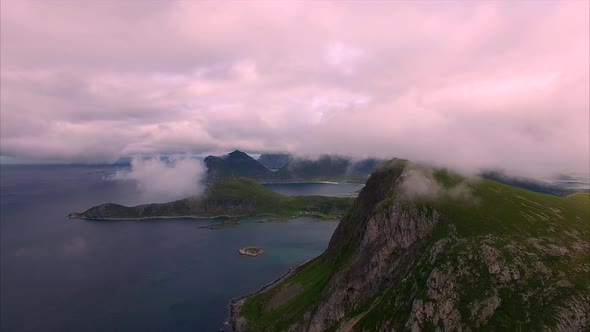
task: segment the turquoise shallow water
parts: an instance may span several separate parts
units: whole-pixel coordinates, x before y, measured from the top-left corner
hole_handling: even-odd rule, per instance
[[[64,219],[67,213],[108,201],[132,205],[138,192],[128,183],[103,180],[104,172],[113,172],[112,168],[85,166],[2,166],[0,186],[0,310],[2,331],[217,331],[226,317],[228,300],[252,292],[281,275],[292,265],[318,255],[325,249],[336,226],[337,222],[319,222],[305,217],[282,223],[258,223],[256,219],[247,220],[238,227],[216,230],[197,228],[213,221],[186,219],[114,222],[98,222]],[[263,247],[266,253],[256,258],[240,256],[236,250],[248,244]],[[317,194],[326,188],[314,186],[305,194]],[[349,191],[350,187],[342,187],[342,195]],[[288,190],[288,185],[282,183],[282,188]]]

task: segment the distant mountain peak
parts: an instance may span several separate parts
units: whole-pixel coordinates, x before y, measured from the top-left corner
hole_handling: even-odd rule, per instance
[[[249,155],[239,150],[235,150],[228,154],[220,157],[214,156],[209,156],[204,160],[208,170],[208,182],[215,182],[230,178],[247,177],[258,179],[263,179],[271,177],[271,172]]]
[[[235,150],[227,155],[231,156],[230,157],[234,158],[238,157],[243,158],[254,159],[246,153],[239,150]]]

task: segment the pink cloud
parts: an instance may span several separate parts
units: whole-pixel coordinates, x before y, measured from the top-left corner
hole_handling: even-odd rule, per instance
[[[182,2],[125,3],[102,1],[80,3],[66,2],[3,1],[1,11],[1,155],[26,159],[74,161],[111,161],[122,155],[176,152],[198,152],[239,148],[258,152],[284,150],[298,154],[339,153],[360,156],[396,156],[467,168],[502,167],[518,172],[589,171],[589,3],[584,1],[535,2],[388,2],[356,3],[304,2],[204,3]]]

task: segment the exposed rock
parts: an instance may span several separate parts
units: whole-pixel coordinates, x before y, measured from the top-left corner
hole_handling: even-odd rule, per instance
[[[471,310],[471,316],[475,323],[475,326],[478,327],[483,323],[487,321],[494,313],[496,309],[500,306],[501,300],[497,293],[496,289],[494,295],[480,302],[472,303]]]
[[[396,260],[400,259],[402,252],[430,234],[434,226],[438,221],[438,215],[434,212],[431,216],[417,209],[406,209],[397,204],[368,220],[356,259],[351,264],[349,269],[344,273],[335,277],[334,281],[330,283],[327,299],[313,310],[307,331],[323,331],[344,317],[347,310],[354,309],[355,305],[364,301],[375,295],[385,283],[392,265],[396,265]]]
[[[586,294],[581,294],[570,299],[557,315],[558,322],[556,328],[557,331],[582,331],[587,330],[590,326],[590,295]]]
[[[256,247],[243,247],[245,248],[241,248],[238,250],[239,254],[247,256],[255,257],[263,253],[264,252],[262,248]]]

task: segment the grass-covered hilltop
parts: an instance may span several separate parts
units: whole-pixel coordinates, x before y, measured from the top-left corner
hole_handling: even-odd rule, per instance
[[[479,178],[465,178],[444,170],[436,170],[414,166],[400,159],[385,163],[373,172],[366,185],[336,230],[326,251],[318,258],[301,266],[274,286],[232,304],[232,321],[237,331],[452,331],[459,330],[532,331],[544,330],[581,331],[590,329],[590,194],[582,193],[561,197],[538,193]]]
[[[233,217],[266,216],[285,218],[297,216],[311,216],[328,219],[342,216],[350,206],[353,198],[347,198],[316,196],[286,196],[274,192],[253,180],[245,178],[238,179],[231,179],[210,186],[203,195],[183,199],[167,203],[155,204],[147,204],[130,207],[117,204],[105,204],[93,207],[83,212],[69,214],[73,218],[96,219],[142,219],[164,217],[178,217],[182,216],[195,217],[209,217],[220,216]]]

